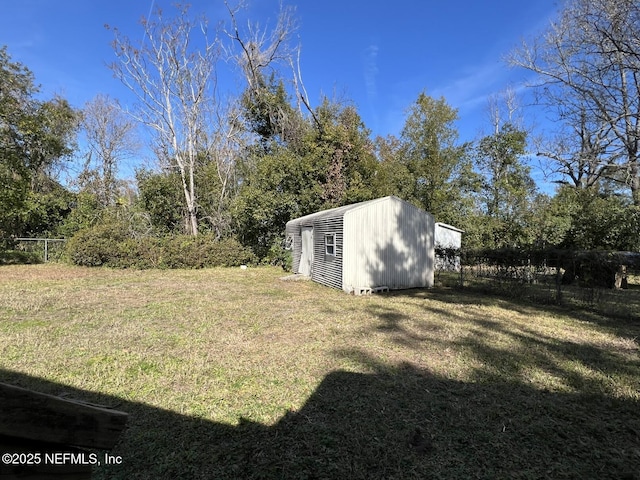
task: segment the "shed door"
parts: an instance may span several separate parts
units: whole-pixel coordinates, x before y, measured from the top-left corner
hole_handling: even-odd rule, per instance
[[[311,276],[313,257],[313,227],[309,226],[303,226],[301,230],[301,238],[302,242],[301,255],[299,269],[299,273],[307,276]]]

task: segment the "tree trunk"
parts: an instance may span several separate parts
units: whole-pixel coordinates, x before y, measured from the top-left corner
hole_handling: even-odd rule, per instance
[[[636,206],[640,206],[640,175],[638,163],[634,162],[630,167],[630,173],[631,177],[630,182],[630,187],[632,196],[633,204]]]
[[[194,173],[194,162],[192,161],[187,164],[184,159],[177,155],[176,162],[180,169],[181,180],[187,213],[185,220],[185,233],[189,235],[198,235],[198,225],[195,188]],[[185,168],[185,163],[189,170],[187,172]]]
[[[185,188],[184,192],[185,196],[187,211],[187,216],[185,220],[185,224],[186,234],[194,236],[198,234],[198,223],[195,198],[195,193],[190,191]]]
[[[189,230],[187,233],[194,236],[198,235],[198,224],[196,212],[192,210],[189,210],[188,215],[188,226]]]

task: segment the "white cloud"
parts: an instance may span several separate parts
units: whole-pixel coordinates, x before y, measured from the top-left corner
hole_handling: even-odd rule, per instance
[[[492,62],[484,65],[476,66],[467,70],[468,73],[448,81],[443,85],[436,87],[432,92],[432,96],[437,97],[444,97],[451,106],[461,109],[472,109],[485,102],[489,96],[502,88],[500,85],[504,79],[504,74],[506,67],[496,62]]]
[[[374,101],[377,95],[377,83],[376,78],[379,71],[377,64],[377,59],[379,48],[377,45],[372,44],[365,49],[364,68],[364,78],[367,97],[370,102]]]

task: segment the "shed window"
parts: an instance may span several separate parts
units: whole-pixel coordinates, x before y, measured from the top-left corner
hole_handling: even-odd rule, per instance
[[[336,256],[336,235],[335,233],[331,233],[329,234],[325,234],[325,254],[328,255],[332,256]]]
[[[284,246],[285,250],[291,250],[294,242],[293,235],[290,234],[286,236],[286,237]]]

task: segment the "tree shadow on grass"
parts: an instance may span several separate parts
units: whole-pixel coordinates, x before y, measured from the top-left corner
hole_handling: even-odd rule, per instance
[[[640,324],[631,320],[609,322],[605,319],[598,321],[586,312],[574,312],[551,306],[538,307],[520,302],[512,302],[505,299],[479,296],[475,292],[469,295],[467,291],[439,291],[419,289],[390,294],[397,300],[393,303],[378,302],[367,307],[369,313],[381,322],[369,331],[387,334],[387,341],[420,352],[446,349],[464,353],[467,360],[482,366],[474,370],[474,381],[488,383],[521,379],[526,382],[533,371],[548,376],[550,382],[556,382],[580,392],[596,392],[606,395],[613,395],[616,382],[635,386],[635,393],[640,392],[640,358],[637,340],[640,336]],[[545,329],[536,328],[535,318],[540,312],[555,314],[597,325],[617,337],[615,345],[593,343],[582,339],[579,330],[580,324],[575,325],[571,335],[566,336],[561,325],[557,338],[551,324]],[[471,315],[461,313],[469,305],[497,306],[506,311],[515,311],[531,320],[531,324],[494,318],[492,309],[475,309]],[[424,315],[414,318],[409,314],[402,312],[396,301],[405,297],[413,300],[423,298],[448,304],[444,307],[434,306],[432,302],[424,302]],[[443,331],[447,324],[461,326],[463,332],[452,336]]]
[[[268,426],[240,419],[237,425],[221,424],[98,393],[83,391],[11,371],[0,370],[0,381],[44,392],[112,406],[130,414],[129,425],[111,454],[122,456],[122,464],[95,467],[95,479],[316,479],[533,478],[640,478],[640,422],[637,402],[598,395],[579,395],[536,390],[517,382],[467,383],[441,378],[407,363],[393,368],[383,365],[363,351],[352,349],[334,352],[338,356],[360,363],[373,373],[334,371],[327,375],[301,408],[282,417],[276,424]]]
[[[448,305],[440,309],[434,305],[424,306],[427,310],[437,313],[445,314],[450,317],[455,315],[457,310],[462,310],[470,306],[497,307],[531,317],[532,321],[535,321],[535,316],[541,313],[551,315],[561,316],[596,325],[620,337],[640,338],[640,311],[625,316],[609,315],[587,308],[575,308],[567,306],[561,306],[548,302],[535,302],[527,299],[509,298],[494,292],[479,291],[474,289],[454,287],[435,287],[431,289],[413,289],[392,291],[385,295],[395,299],[407,298],[413,301],[417,299],[432,300]],[[390,310],[385,313],[387,317],[395,316],[397,324],[403,314]],[[478,322],[491,322],[490,318],[478,318]],[[378,316],[384,320],[383,316]]]

